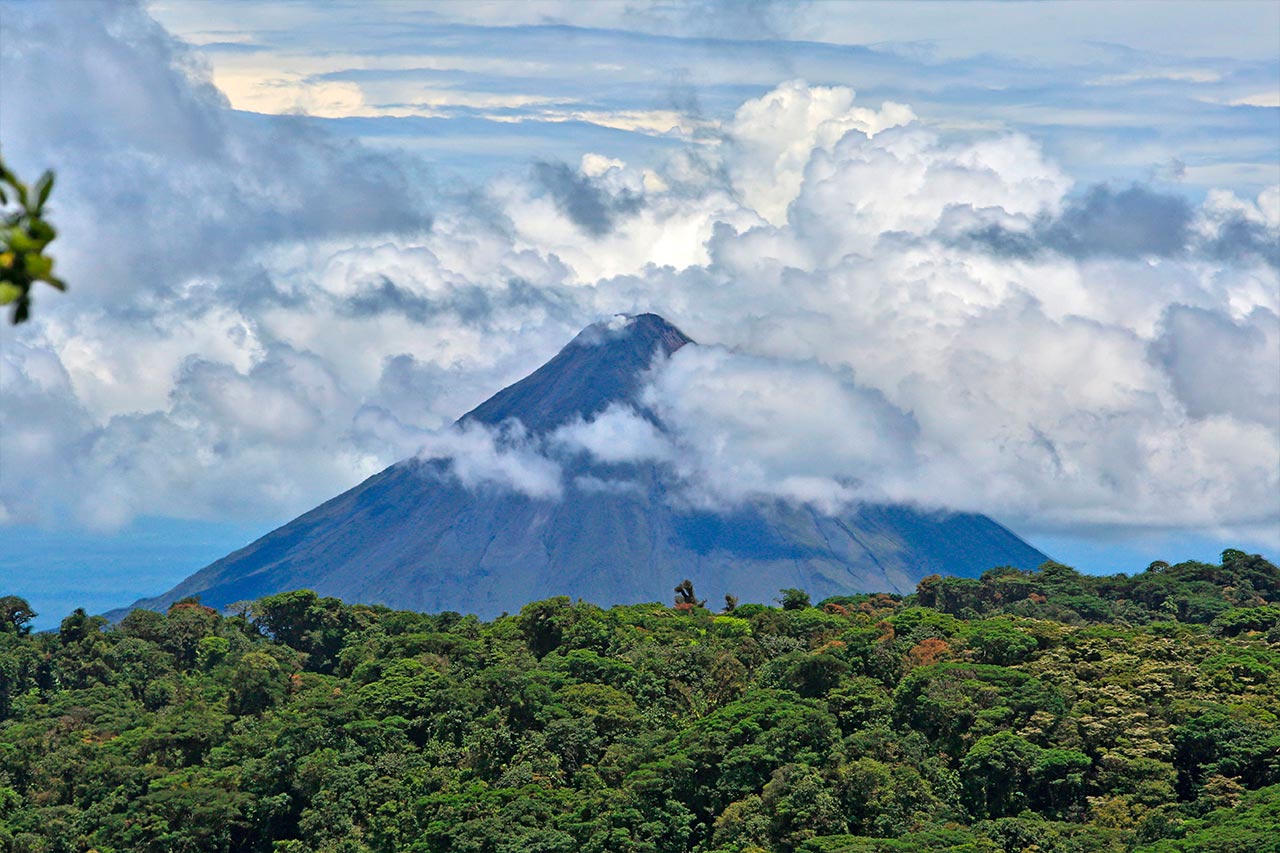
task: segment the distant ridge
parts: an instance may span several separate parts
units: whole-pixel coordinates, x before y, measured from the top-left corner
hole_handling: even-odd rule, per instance
[[[864,505],[839,515],[825,515],[811,506],[761,499],[726,514],[680,509],[667,500],[668,479],[656,465],[598,465],[579,460],[560,499],[536,498],[492,486],[466,489],[449,473],[448,464],[408,458],[194,574],[163,595],[139,600],[131,606],[162,609],[191,594],[216,607],[302,587],[345,600],[427,611],[454,610],[489,617],[553,595],[571,595],[604,605],[670,599],[675,583],[692,578],[700,595],[714,601],[729,592],[744,601],[771,601],[782,587],[806,588],[815,601],[829,595],[867,591],[911,592],[921,578],[934,573],[974,576],[999,564],[1033,569],[1048,558],[992,519],[976,514],[925,512],[903,505]],[[589,326],[537,371],[499,392],[458,420],[495,426],[515,418],[533,435],[544,434],[576,418],[590,419],[615,402],[637,403],[647,369],[693,341],[658,314],[642,314]],[[602,489],[597,484],[606,480],[621,487]]]

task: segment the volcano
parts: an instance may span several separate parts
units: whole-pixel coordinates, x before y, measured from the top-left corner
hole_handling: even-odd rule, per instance
[[[131,605],[162,610],[179,599],[193,595],[214,608],[302,587],[354,603],[382,604],[411,610],[470,612],[488,618],[542,598],[563,594],[604,605],[671,599],[674,585],[688,577],[710,601],[731,593],[742,601],[770,602],[785,588],[804,588],[816,602],[826,596],[875,591],[910,593],[921,578],[936,573],[975,577],[996,565],[1033,569],[1048,558],[992,519],[976,514],[925,511],[905,505],[864,504],[836,514],[784,500],[762,499],[724,511],[695,510],[673,499],[671,475],[658,464],[609,465],[601,478],[593,462],[579,458],[558,497],[534,497],[493,484],[464,485],[446,461],[411,458],[397,463],[245,547],[200,570],[164,594]],[[540,437],[578,419],[589,420],[615,403],[643,409],[640,397],[648,370],[693,341],[657,314],[644,314],[588,327],[542,367],[461,417],[456,426],[522,427],[522,435]],[[599,488],[605,479],[626,488]]]

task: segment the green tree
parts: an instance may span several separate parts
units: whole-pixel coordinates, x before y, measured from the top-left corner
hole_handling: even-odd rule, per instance
[[[960,773],[963,780],[965,804],[975,817],[998,817],[1016,814],[1029,804],[1028,790],[1032,769],[1039,758],[1040,748],[1011,732],[1000,732],[979,739],[960,762]]]
[[[231,679],[228,706],[233,715],[260,714],[282,700],[287,692],[286,672],[277,659],[264,652],[252,651],[245,654],[238,662]]]
[[[988,619],[977,623],[977,627],[966,637],[966,643],[973,651],[977,662],[1005,666],[1022,663],[1038,646],[1035,638],[1020,630],[1006,619]]]
[[[319,596],[311,590],[298,590],[265,597],[248,608],[252,623],[267,636],[306,655],[308,669],[330,673],[337,664],[337,656],[342,647],[345,635],[354,625],[353,614],[339,599]]]
[[[811,607],[809,594],[802,589],[790,588],[780,590],[781,596],[780,601],[783,609],[788,611],[801,610]]]
[[[706,601],[697,599],[691,580],[685,579],[673,589],[676,594],[676,606],[684,605],[690,607],[705,607]]]
[[[7,632],[25,636],[30,630],[28,623],[34,619],[37,615],[26,600],[17,596],[7,595],[0,598],[0,633]]]
[[[1066,817],[1083,805],[1087,774],[1091,771],[1092,763],[1088,756],[1076,750],[1054,748],[1038,750],[1030,770],[1032,808],[1054,817]]]

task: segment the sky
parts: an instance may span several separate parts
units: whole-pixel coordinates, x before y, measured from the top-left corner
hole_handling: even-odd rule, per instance
[[[662,459],[680,476],[679,499],[714,507],[772,495],[834,508],[864,499],[990,514],[1054,557],[1088,571],[1140,571],[1150,560],[1211,559],[1227,546],[1276,555],[1280,544],[1280,4],[1266,2],[476,2],[0,2],[0,151],[20,176],[56,169],[54,251],[69,294],[38,293],[32,322],[0,331],[0,588],[29,597],[47,627],[76,605],[99,611],[154,593],[397,460],[421,451],[494,461],[484,477],[555,490],[555,449],[451,432],[452,419],[544,362],[585,325],[622,313],[659,312],[699,342],[653,373],[645,397],[667,429],[658,436],[631,410],[615,410],[558,438],[610,459]]]

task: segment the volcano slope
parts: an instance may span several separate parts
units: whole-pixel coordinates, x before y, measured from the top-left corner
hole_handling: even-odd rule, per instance
[[[565,462],[563,488],[557,497],[533,496],[490,483],[464,485],[446,460],[405,459],[191,576],[166,593],[131,605],[159,610],[189,595],[214,608],[301,587],[348,601],[418,610],[471,612],[487,618],[540,599],[563,594],[603,605],[670,599],[674,585],[690,577],[700,595],[716,600],[727,593],[746,601],[769,602],[784,588],[804,588],[813,598],[867,591],[908,592],[927,574],[974,576],[997,565],[1033,569],[1048,558],[995,521],[982,515],[925,511],[904,505],[862,504],[835,515],[783,500],[761,499],[725,512],[694,510],[674,499],[670,473],[657,464],[601,465],[581,456]],[[660,316],[644,314],[588,327],[544,366],[458,419],[458,429],[523,425],[518,434],[536,440],[577,419],[589,420],[616,403],[643,409],[640,398],[649,369],[693,341]]]

